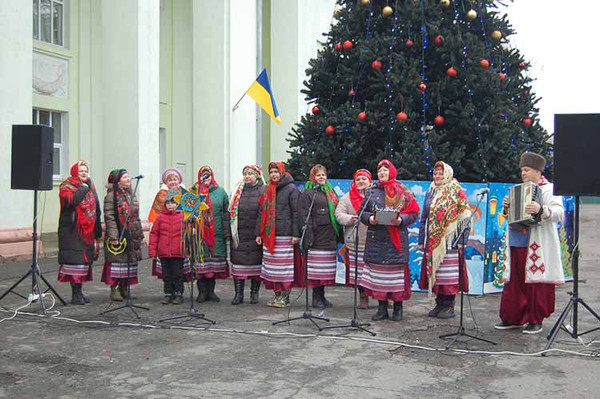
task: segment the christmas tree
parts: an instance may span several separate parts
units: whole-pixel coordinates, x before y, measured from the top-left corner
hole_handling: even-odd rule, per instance
[[[546,175],[551,173],[552,146],[547,133],[539,124],[536,98],[531,87],[532,79],[527,73],[529,64],[507,40],[514,32],[506,16],[499,13],[497,0],[338,0],[330,31],[316,58],[310,60],[303,91],[311,107],[289,134],[290,151],[289,169],[298,180],[306,179],[311,166],[319,162],[328,168],[330,178],[351,178],[357,168],[367,168],[374,172],[379,159],[388,158],[397,166],[400,179],[427,180],[436,161],[440,159],[453,166],[458,180],[476,182],[499,181],[519,181],[519,155],[525,151],[539,152],[549,160]]]

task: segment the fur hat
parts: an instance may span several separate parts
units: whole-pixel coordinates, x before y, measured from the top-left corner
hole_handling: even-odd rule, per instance
[[[179,191],[176,189],[169,189],[166,194],[165,201],[175,201],[175,196],[179,194]]]
[[[530,167],[539,171],[544,171],[546,163],[546,159],[542,156],[538,154],[530,152],[526,152],[521,155],[520,160],[520,167]]]
[[[164,171],[162,175],[162,182],[165,184],[167,184],[167,177],[170,175],[174,175],[178,177],[179,181],[179,183],[182,183],[183,180],[181,172],[178,169],[174,168],[169,168]]]

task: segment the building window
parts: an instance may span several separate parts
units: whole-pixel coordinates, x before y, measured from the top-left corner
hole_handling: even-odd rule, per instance
[[[54,128],[53,160],[53,178],[58,179],[62,178],[65,153],[66,149],[62,143],[66,143],[64,124],[66,113],[56,112],[47,110],[37,109],[33,108],[32,119],[33,124],[46,125]]]
[[[63,46],[64,30],[64,14],[65,16],[64,6],[65,0],[33,0],[33,37],[38,40],[61,46]]]

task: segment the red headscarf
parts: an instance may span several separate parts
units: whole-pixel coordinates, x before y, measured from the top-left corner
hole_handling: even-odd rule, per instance
[[[86,183],[90,189],[81,202],[76,205],[72,205],[73,194],[81,187],[83,183],[79,178],[79,166],[85,166],[89,170],[89,166],[85,160],[81,160],[72,165],[70,172],[70,176],[60,185],[59,192],[61,210],[61,214],[67,207],[73,207],[76,214],[76,226],[78,234],[83,241],[89,245],[95,240],[96,206],[96,198],[94,194],[96,190],[90,179]]]
[[[380,182],[377,184],[385,189],[385,204],[386,208],[394,208],[398,210],[400,214],[419,213],[420,209],[418,204],[414,196],[405,185],[395,179],[397,175],[397,169],[389,160],[385,159],[380,161],[377,167],[377,171],[382,167],[386,167],[389,171],[389,179],[385,182]],[[388,230],[392,242],[394,246],[398,251],[402,251],[402,247],[400,235],[400,229],[395,226],[389,225]]]
[[[290,173],[286,172],[285,164],[281,162],[270,162],[267,170],[278,169],[281,178],[276,182],[270,180],[268,186],[258,200],[261,210],[261,224],[260,233],[264,246],[270,253],[274,253],[276,222],[276,189],[278,184],[282,181],[284,176]]]
[[[205,165],[200,168],[198,172],[198,180],[196,184],[199,194],[207,195],[205,201],[209,208],[208,210],[202,213],[202,215],[204,222],[203,238],[208,247],[213,248],[215,241],[215,222],[213,206],[210,196],[211,188],[217,188],[219,186],[214,177],[214,173],[211,167]],[[210,183],[205,183],[203,177],[209,175],[211,178]]]
[[[370,185],[372,182],[372,175],[368,170],[364,169],[359,169],[354,173],[349,194],[351,202],[355,212],[358,212],[361,204],[364,199],[364,195],[360,193],[355,183],[356,178],[362,176],[368,178]]]

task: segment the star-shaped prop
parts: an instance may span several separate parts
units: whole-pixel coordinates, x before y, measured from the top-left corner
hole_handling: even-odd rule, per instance
[[[189,190],[182,187],[181,190],[181,194],[174,196],[175,201],[179,204],[176,210],[183,212],[185,221],[191,218],[199,218],[201,213],[202,212],[209,209],[208,205],[205,202],[207,195],[198,193],[198,190],[195,186]]]

